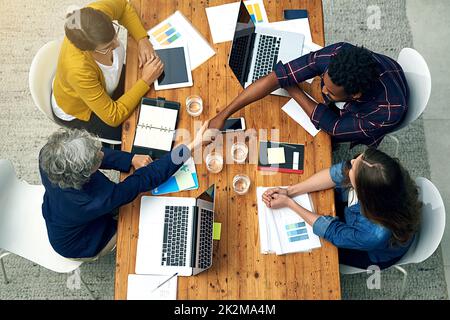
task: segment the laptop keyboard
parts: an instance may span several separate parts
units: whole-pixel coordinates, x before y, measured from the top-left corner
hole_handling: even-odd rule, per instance
[[[166,206],[165,209],[164,232],[162,256],[162,260],[161,265],[166,266],[186,266],[186,256],[188,221],[188,216],[189,208],[186,206]]]
[[[277,62],[278,55],[280,46],[281,38],[272,36],[264,35],[260,35],[255,65],[252,81],[253,83],[260,78],[265,76],[271,72],[272,72]]]
[[[202,208],[200,210],[201,217],[200,228],[200,243],[198,264],[199,268],[205,269],[210,267],[212,264],[212,257],[213,241],[212,237],[213,231],[213,212]]]

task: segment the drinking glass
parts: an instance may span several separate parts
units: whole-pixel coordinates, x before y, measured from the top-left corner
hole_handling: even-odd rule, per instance
[[[248,153],[248,148],[246,144],[242,142],[237,142],[232,145],[231,150],[232,159],[237,163],[241,164],[244,163],[247,157]]]
[[[223,168],[223,157],[220,153],[214,152],[207,154],[205,161],[206,161],[206,166],[209,172],[214,173],[219,173]]]
[[[203,110],[203,104],[202,99],[200,96],[196,95],[191,95],[186,98],[186,109],[189,115],[195,117],[200,116]]]
[[[247,175],[241,174],[237,174],[233,179],[233,189],[237,194],[242,195],[246,194],[248,191],[250,187],[251,181],[250,183],[250,179]]]

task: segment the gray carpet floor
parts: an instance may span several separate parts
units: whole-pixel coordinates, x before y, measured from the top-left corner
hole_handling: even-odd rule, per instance
[[[0,7],[5,14],[0,21],[0,123],[0,158],[8,159],[12,161],[20,178],[34,184],[40,184],[37,165],[38,152],[48,137],[57,127],[43,116],[34,105],[28,89],[28,72],[33,56],[42,45],[51,40],[62,37],[65,11],[70,4],[83,5],[90,2],[85,0],[30,1],[22,0],[10,1],[0,0]],[[364,0],[360,1],[340,0],[323,0],[324,7],[326,43],[349,41],[396,58],[402,47],[413,47],[411,34],[406,15],[405,0]],[[10,255],[4,259],[10,282],[6,286],[0,278],[0,299],[91,299],[85,288],[70,290],[66,284],[68,275],[54,273],[17,256]],[[433,256],[422,264],[406,266],[409,276],[406,299],[447,299],[447,292],[440,248]],[[368,274],[341,276],[342,294],[344,299],[397,299],[401,282],[401,275],[394,270],[382,271],[380,290],[368,290],[366,284]],[[430,173],[425,146],[425,138],[421,118],[413,124],[397,134],[401,141],[400,158],[413,177],[420,176],[430,177]],[[114,255],[109,255],[94,263],[86,263],[81,266],[81,273],[84,279],[102,299],[112,299],[114,290],[114,275],[115,259]],[[380,29],[369,30],[367,26],[368,13],[367,7],[377,5],[381,13]],[[347,158],[360,150],[349,150],[344,144],[334,154],[334,161]],[[382,144],[382,149],[391,152],[393,147],[389,140]]]

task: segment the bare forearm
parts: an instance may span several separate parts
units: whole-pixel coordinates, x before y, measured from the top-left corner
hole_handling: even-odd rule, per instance
[[[253,83],[248,87],[231,102],[228,107],[223,110],[220,114],[226,119],[227,118],[247,105],[260,99],[266,96],[279,87],[278,80],[274,71],[268,75],[260,79]]]
[[[304,181],[298,184],[288,187],[288,196],[293,197],[302,194],[329,189],[335,187],[335,183],[332,181],[330,173],[329,168],[320,171],[315,174]]]
[[[296,86],[292,87],[286,89],[290,95],[302,108],[307,114],[310,118],[317,104],[317,103],[305,94],[303,90]]]
[[[291,199],[290,203],[289,204],[289,208],[295,212],[307,223],[312,227],[315,222],[315,221],[321,216],[308,210],[302,207],[293,200]]]

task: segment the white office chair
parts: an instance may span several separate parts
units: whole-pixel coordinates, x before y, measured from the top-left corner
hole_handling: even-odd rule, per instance
[[[45,189],[42,185],[31,185],[23,181],[19,181],[16,176],[15,171],[10,161],[6,160],[0,159],[0,262],[5,283],[9,283],[3,261],[3,258],[12,253],[22,257],[50,270],[60,273],[68,273],[76,271],[83,262],[74,261],[63,257],[54,251],[49,241],[45,221],[43,217],[41,208]],[[80,275],[81,284],[82,282],[88,290],[91,296],[96,299],[92,291],[83,280]]]
[[[408,110],[406,115],[400,126],[395,129],[394,132],[399,130],[407,126],[416,120],[422,114],[426,107],[431,93],[431,75],[427,63],[420,53],[414,49],[408,48],[403,48],[398,57],[397,61],[401,66],[404,72],[409,88]],[[396,143],[395,154],[397,158],[400,141],[392,132],[386,136],[392,139]]]
[[[51,104],[52,84],[55,74],[61,45],[61,41],[57,40],[49,42],[39,49],[39,50],[33,59],[30,69],[29,76],[29,85],[31,94],[35,104],[40,111],[51,120],[56,123],[52,109]],[[106,144],[113,145],[120,145],[121,141],[100,138],[100,141]]]
[[[445,207],[441,196],[438,190],[431,181],[425,178],[419,177],[415,180],[419,190],[419,197],[423,204],[422,211],[422,219],[419,231],[415,238],[414,242],[406,253],[393,267],[403,273],[403,279],[401,293],[402,298],[405,290],[408,272],[403,268],[399,266],[412,263],[419,263],[429,258],[435,251],[438,247],[444,234],[445,224]],[[340,264],[340,273],[345,274],[365,273],[367,270]]]

